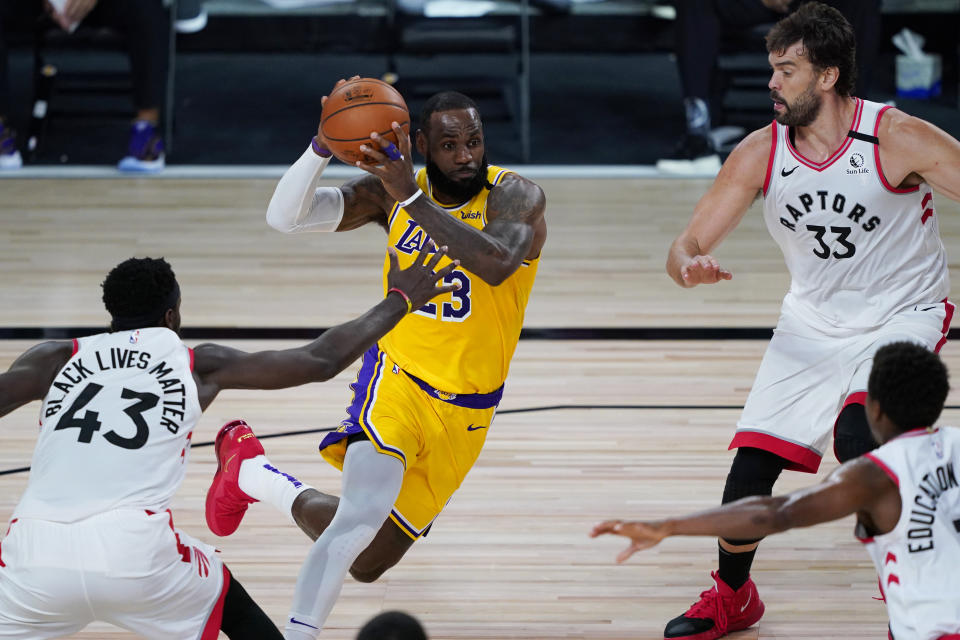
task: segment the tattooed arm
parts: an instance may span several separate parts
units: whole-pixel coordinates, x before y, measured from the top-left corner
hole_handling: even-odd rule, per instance
[[[538,258],[546,238],[545,197],[538,185],[516,174],[508,174],[490,193],[487,204],[488,223],[484,229],[479,230],[455,218],[426,198],[420,197],[404,209],[427,231],[437,245],[448,245],[451,255],[459,259],[464,267],[490,284],[497,285],[514,273],[524,259]]]
[[[381,181],[373,176],[366,174],[350,180],[340,187],[344,201],[344,212],[336,231],[346,231],[356,229],[372,221],[388,230],[388,213],[394,202],[386,192]]]

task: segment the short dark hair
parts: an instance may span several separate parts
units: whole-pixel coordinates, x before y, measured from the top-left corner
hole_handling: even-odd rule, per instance
[[[104,305],[112,317],[111,328],[117,330],[159,325],[167,310],[174,307],[179,293],[179,287],[171,265],[162,258],[130,258],[120,263],[109,272],[102,284]]]
[[[902,431],[932,426],[940,416],[949,390],[948,372],[940,357],[918,344],[903,341],[888,344],[878,349],[873,359],[873,363],[868,382],[868,393],[895,425]]]
[[[435,94],[427,99],[421,110],[419,126],[421,130],[427,131],[430,123],[430,119],[433,113],[454,110],[458,110],[475,109],[479,115],[479,110],[475,102],[464,94],[454,91],[445,91]]]
[[[387,611],[376,616],[365,624],[358,633],[356,640],[427,640],[426,632],[417,620],[409,614],[399,611]]]
[[[845,97],[852,95],[856,84],[856,39],[853,29],[842,13],[836,9],[819,2],[807,2],[794,12],[776,23],[766,36],[767,52],[782,54],[793,43],[802,41],[805,54],[816,69],[821,71],[830,67],[838,67],[838,78],[834,87],[838,94]]]

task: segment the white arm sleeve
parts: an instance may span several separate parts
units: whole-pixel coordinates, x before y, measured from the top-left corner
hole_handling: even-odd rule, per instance
[[[272,228],[285,233],[292,233],[308,231],[335,231],[341,221],[344,211],[344,201],[341,189],[334,187],[317,187],[321,174],[331,159],[318,156],[309,146],[306,151],[285,173],[280,180],[270,201],[266,215],[267,222]]]

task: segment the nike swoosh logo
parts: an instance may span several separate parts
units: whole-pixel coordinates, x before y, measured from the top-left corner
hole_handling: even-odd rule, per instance
[[[305,626],[314,629],[319,629],[319,627],[314,626],[304,622],[299,621],[294,618],[290,618],[290,623]]]
[[[786,177],[792,174],[799,166],[800,165],[797,165],[789,171],[786,171],[785,168],[781,168],[781,175],[782,177]]]
[[[487,428],[485,425],[474,425],[472,424],[467,427],[467,431],[472,431]]]
[[[227,472],[227,470],[229,463],[239,454],[235,454],[233,455],[227,459],[223,466],[223,472]]]
[[[748,599],[744,606],[740,608],[740,613],[743,613],[752,600],[752,591],[751,591],[748,597]]]
[[[922,311],[928,311],[932,309],[936,308],[936,305],[932,306],[930,306],[923,309],[920,310]]]

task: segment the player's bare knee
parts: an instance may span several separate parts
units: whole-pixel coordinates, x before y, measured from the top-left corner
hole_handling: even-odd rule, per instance
[[[398,542],[391,539],[394,533],[388,523],[384,528],[367,548],[356,558],[350,569],[351,575],[359,582],[370,583],[374,582],[390,569],[398,563],[413,542],[408,538]]]
[[[308,489],[296,497],[291,509],[291,513],[297,526],[313,540],[318,538],[331,522],[339,502],[337,498],[322,493],[314,489]]]
[[[374,563],[365,563],[358,559],[350,568],[350,574],[356,581],[364,583],[372,583],[378,580],[392,565],[383,563],[376,564]]]

